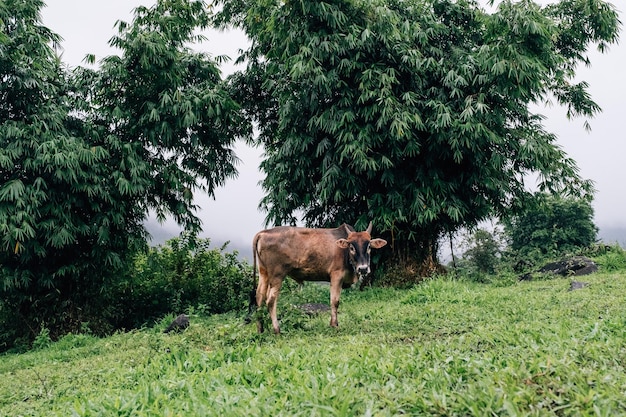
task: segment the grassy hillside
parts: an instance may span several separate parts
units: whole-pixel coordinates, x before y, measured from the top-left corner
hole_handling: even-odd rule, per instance
[[[569,279],[513,283],[506,285],[469,283],[442,279],[432,280],[410,290],[375,289],[343,292],[339,329],[328,328],[328,312],[309,319],[289,304],[305,302],[327,302],[328,288],[310,285],[281,299],[282,335],[255,335],[255,325],[246,325],[236,316],[192,317],[192,325],[181,335],[164,335],[161,327],[99,339],[76,334],[26,354],[0,356],[0,416],[211,416],[281,416],[500,415],[572,416],[591,415],[626,415],[626,273],[602,273],[584,278],[591,285],[580,290],[569,291]]]

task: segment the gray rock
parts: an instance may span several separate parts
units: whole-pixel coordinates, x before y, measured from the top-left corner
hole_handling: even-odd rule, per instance
[[[541,273],[552,273],[556,275],[567,276],[579,276],[588,275],[592,273],[597,272],[598,268],[596,264],[589,258],[582,256],[576,256],[571,258],[565,259],[559,261],[546,264],[538,271]]]
[[[570,285],[570,287],[568,291],[572,291],[584,288],[588,286],[589,284],[590,283],[577,281],[572,281]]]
[[[329,305],[321,303],[308,303],[297,306],[297,307],[305,313],[311,316],[315,315],[320,313],[329,311],[330,309]]]
[[[164,333],[168,333],[173,331],[176,332],[180,332],[187,328],[189,325],[189,318],[186,314],[182,314],[178,316],[177,316],[164,331]]]

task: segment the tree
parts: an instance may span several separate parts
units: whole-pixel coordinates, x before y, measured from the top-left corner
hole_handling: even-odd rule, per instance
[[[536,257],[557,256],[590,247],[596,240],[598,229],[593,221],[594,210],[588,200],[573,198],[564,198],[539,193],[535,197],[534,204],[527,205],[525,209],[513,216],[506,218],[504,222],[506,234],[509,240],[509,249],[516,257]]]
[[[294,223],[301,213],[306,224],[321,226],[350,221],[362,226],[370,219],[391,243],[389,257],[394,263],[433,258],[439,236],[515,210],[530,196],[523,180],[530,174],[539,175],[541,190],[591,196],[591,183],[579,177],[576,165],[556,143],[556,137],[542,127],[542,116],[531,112],[530,104],[554,98],[574,116],[593,116],[599,109],[587,92],[587,84],[573,82],[577,63],[588,63],[584,53],[593,42],[603,49],[616,40],[620,23],[613,6],[600,0],[564,0],[543,8],[531,1],[502,1],[494,13],[487,13],[472,0],[351,0],[306,1],[227,0],[216,24],[240,26],[253,42],[242,58],[249,60],[247,69],[230,80],[251,118],[257,121],[266,156],[262,164],[266,196],[260,205],[268,212],[267,223]]]
[[[236,159],[231,147],[236,137],[247,135],[250,129],[239,115],[240,109],[223,88],[217,62],[206,55],[192,52],[188,44],[199,39],[193,31],[206,26],[209,11],[201,1],[162,0],[152,8],[137,8],[133,24],[118,23],[119,34],[110,41],[122,51],[120,56],[107,57],[98,70],[78,68],[71,73],[63,69],[54,49],[60,38],[41,24],[40,13],[43,1],[0,1],[0,266],[0,316],[10,328],[1,330],[0,345],[13,342],[16,337],[33,338],[44,325],[55,335],[80,329],[81,324],[88,321],[94,330],[106,330],[116,312],[109,301],[111,282],[120,279],[136,251],[147,243],[143,223],[152,208],[160,217],[170,214],[192,233],[201,226],[194,212],[193,193],[201,188],[210,194],[228,178],[236,175]]]
[[[465,242],[468,247],[464,253],[462,261],[467,269],[469,269],[471,274],[475,275],[480,278],[483,274],[495,274],[502,255],[502,244],[499,231],[495,229],[491,231],[483,228],[479,228],[475,230],[468,232]]]
[[[124,193],[139,195],[138,203],[143,213],[152,208],[162,220],[169,214],[191,231],[199,231],[200,225],[193,203],[193,191],[201,190],[212,196],[216,188],[235,175],[237,159],[232,149],[236,139],[250,137],[251,128],[242,117],[239,106],[229,95],[222,82],[218,62],[206,54],[192,51],[188,45],[200,42],[205,38],[195,33],[199,29],[205,29],[209,21],[209,11],[204,1],[162,0],[151,8],[137,7],[133,24],[118,21],[119,34],[109,42],[122,51],[122,56],[111,56],[104,59],[98,71],[79,70],[76,80],[81,80],[80,93],[89,97],[86,118],[102,140],[109,141],[109,147],[116,148],[121,169],[115,180]]]
[[[44,3],[40,1],[5,1],[0,4],[0,159],[1,289],[0,316],[10,329],[3,328],[1,343],[30,331],[31,337],[39,332],[43,317],[56,317],[48,321],[65,320],[76,325],[78,307],[69,301],[74,293],[86,298],[95,293],[101,282],[98,271],[117,266],[121,261],[120,252],[112,249],[130,241],[119,235],[123,242],[106,241],[96,246],[101,228],[125,230],[123,222],[110,222],[116,218],[125,219],[124,207],[115,204],[105,187],[100,185],[107,176],[106,161],[108,154],[104,147],[91,145],[85,138],[73,136],[70,126],[71,106],[68,99],[68,85],[59,61],[51,46],[59,43],[59,37],[40,25],[39,11]],[[74,277],[94,274],[90,292]],[[98,258],[100,267],[93,263]]]

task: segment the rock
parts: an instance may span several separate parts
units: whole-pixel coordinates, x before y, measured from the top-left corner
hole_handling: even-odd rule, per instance
[[[586,282],[572,281],[570,285],[570,287],[568,291],[573,291],[575,290],[584,288],[588,286],[590,284]]]
[[[532,273],[526,273],[520,276],[519,277],[519,281],[532,281],[533,278]]]
[[[186,314],[182,314],[178,316],[177,316],[164,331],[164,333],[168,333],[173,331],[176,332],[180,332],[187,328],[189,325],[189,318]]]
[[[297,306],[297,308],[298,308],[308,315],[312,316],[320,313],[330,311],[330,309],[329,305],[320,303],[308,303]]]
[[[597,271],[598,269],[597,265],[590,259],[583,256],[576,256],[574,257],[555,262],[549,263],[543,266],[538,272],[543,273],[550,273],[563,276],[578,276],[587,275]]]
[[[534,274],[550,274],[559,275],[564,277],[575,276],[581,276],[590,274],[598,271],[598,268],[594,261],[584,256],[576,256],[573,257],[554,262],[548,263],[538,270],[534,272],[529,272],[519,276],[519,281],[530,281],[535,278]]]

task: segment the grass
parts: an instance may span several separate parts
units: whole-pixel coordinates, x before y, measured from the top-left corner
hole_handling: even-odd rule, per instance
[[[390,416],[394,415],[487,416],[613,416],[626,414],[626,272],[601,273],[583,278],[592,285],[580,290],[568,291],[569,279],[515,283],[510,285],[482,284],[439,278],[408,290],[376,289],[343,292],[338,329],[329,328],[329,312],[310,318],[290,305],[305,302],[327,302],[328,288],[307,284],[303,292],[286,291],[279,304],[282,335],[255,334],[255,324],[245,325],[235,314],[191,318],[191,326],[182,334],[162,334],[167,320],[157,327],[99,339],[86,335],[73,335],[29,353],[0,356],[0,416]]]

